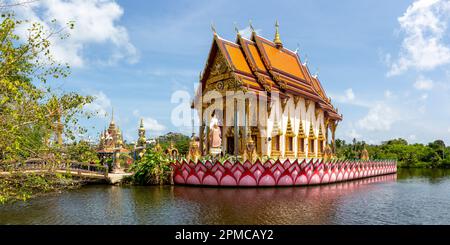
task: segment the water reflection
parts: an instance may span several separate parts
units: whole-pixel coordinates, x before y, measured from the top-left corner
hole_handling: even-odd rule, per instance
[[[338,203],[344,196],[356,191],[366,191],[371,188],[373,188],[372,184],[392,182],[396,181],[396,175],[387,175],[366,179],[339,183],[335,184],[309,187],[279,188],[250,188],[242,189],[230,188],[226,189],[216,188],[204,188],[178,187],[174,188],[174,193],[175,199],[179,199],[187,202],[189,206],[195,206],[197,211],[196,223],[209,224],[324,224],[331,223],[334,217]]]
[[[439,183],[446,180],[448,178],[450,171],[449,169],[424,169],[413,168],[409,169],[399,169],[398,173],[397,173],[399,181],[400,180],[411,180],[416,179],[414,180],[420,179],[426,181],[430,183]]]

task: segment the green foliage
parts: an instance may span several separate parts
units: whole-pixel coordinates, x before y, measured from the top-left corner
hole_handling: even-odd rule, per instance
[[[189,148],[190,137],[187,136],[179,133],[173,133],[171,132],[157,138],[163,150],[167,149],[170,145],[172,141],[174,145],[178,150],[179,154],[184,155],[188,154]]]
[[[73,28],[73,23],[68,23],[67,27],[52,27],[48,30],[41,24],[16,19],[13,14],[2,14],[0,21],[0,161],[8,160],[15,161],[33,157],[55,159],[55,156],[63,156],[60,152],[62,146],[51,146],[50,138],[58,133],[69,139],[74,139],[75,133],[83,133],[84,129],[77,124],[80,115],[90,116],[83,109],[85,104],[89,103],[94,99],[90,96],[83,96],[76,93],[55,92],[47,84],[48,79],[57,80],[67,77],[70,72],[68,65],[55,62],[50,51],[52,38],[58,38],[63,39],[69,37],[64,30],[68,28]],[[16,34],[18,29],[28,27],[26,37],[22,38]]]
[[[142,158],[138,161],[134,163],[131,169],[134,173],[133,180],[136,183],[141,185],[154,184],[165,184],[169,180],[171,169],[169,165],[169,159],[165,155],[160,152],[155,151],[151,149],[148,149]]]
[[[383,142],[381,145],[366,145],[366,148],[369,153],[370,158],[375,159],[393,159],[397,160],[400,167],[409,168],[450,168],[450,148],[445,146],[445,143],[441,140],[437,140],[427,145],[419,144],[410,144],[404,139],[399,138]],[[336,140],[336,153],[339,158],[357,158],[358,154],[363,148],[364,142],[353,141],[351,145],[342,140]]]
[[[97,155],[95,148],[85,141],[81,141],[79,142],[74,142],[68,145],[67,148],[67,158],[74,161],[86,163],[91,163],[99,164],[100,162]]]
[[[15,172],[7,175],[0,175],[0,205],[8,202],[25,201],[34,196],[46,193],[58,191],[62,189],[78,187],[79,183],[72,180],[70,176],[63,174],[39,173],[41,174],[33,173],[19,173]]]

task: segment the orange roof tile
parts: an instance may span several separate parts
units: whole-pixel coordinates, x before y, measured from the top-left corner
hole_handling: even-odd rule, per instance
[[[266,61],[268,66],[273,69],[280,71],[285,75],[292,76],[299,79],[305,79],[304,75],[301,69],[301,65],[297,56],[293,52],[283,48],[278,49],[273,42],[258,36],[254,34],[254,39],[260,51],[264,61]]]
[[[248,47],[251,55],[254,60],[256,65],[259,70],[266,71],[267,73],[267,70],[263,63],[263,62],[257,50],[256,45],[252,44],[248,44]]]
[[[277,48],[274,43],[253,33],[252,40],[245,39],[238,35],[237,44],[218,37],[215,33],[213,45],[210,52],[208,60],[209,67],[217,52],[221,52],[234,72],[236,76],[242,81],[244,86],[250,89],[259,91],[264,90],[269,87],[274,91],[280,91],[282,96],[286,96],[285,93],[291,93],[295,95],[300,95],[317,102],[319,107],[326,111],[327,115],[331,118],[341,120],[342,118],[336,111],[329,101],[319,80],[311,75],[307,67],[301,63],[296,53],[282,47]],[[208,78],[204,76],[202,79],[203,83]],[[205,72],[209,69],[207,65]]]
[[[235,68],[239,70],[247,73],[252,74],[252,72],[244,56],[244,55],[239,47],[237,47],[227,44],[225,44],[226,51],[227,51],[231,59],[231,61]]]

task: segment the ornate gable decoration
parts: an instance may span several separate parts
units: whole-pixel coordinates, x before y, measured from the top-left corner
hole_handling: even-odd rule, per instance
[[[222,53],[218,51],[211,66],[210,72],[206,81],[205,92],[213,90],[216,90],[221,92],[240,89],[242,86],[242,81],[236,79],[228,65],[226,60]]]

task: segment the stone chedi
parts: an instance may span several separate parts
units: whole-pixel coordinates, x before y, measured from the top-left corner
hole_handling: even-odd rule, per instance
[[[199,148],[203,155],[210,154],[212,146],[211,127],[211,122],[215,113],[220,112],[219,126],[221,133],[221,154],[235,155],[245,159],[253,159],[257,157],[266,157],[287,159],[308,158],[317,158],[330,157],[335,151],[335,133],[338,123],[342,120],[342,116],[328,98],[318,76],[310,73],[307,62],[302,63],[299,54],[284,47],[281,40],[277,21],[274,41],[270,41],[258,35],[251,25],[252,33],[250,38],[245,38],[238,33],[235,42],[226,40],[219,36],[213,27],[214,36],[205,67],[199,78],[199,85],[191,108],[198,110],[201,124],[199,131]],[[227,96],[228,91],[241,92],[264,92],[267,98],[266,112],[250,109],[250,105],[254,102],[244,96],[244,107],[233,107],[234,112],[227,112],[229,101]],[[274,94],[279,95],[281,108],[277,117],[269,102]],[[264,124],[259,123],[255,126],[248,123],[253,113],[258,113],[259,120],[263,120]],[[236,121],[238,117],[246,121],[243,126],[236,123],[231,125],[223,122]],[[213,101],[222,101],[223,108],[213,107]],[[217,97],[205,99],[211,91],[216,92]],[[227,118],[231,114],[233,119]]]

